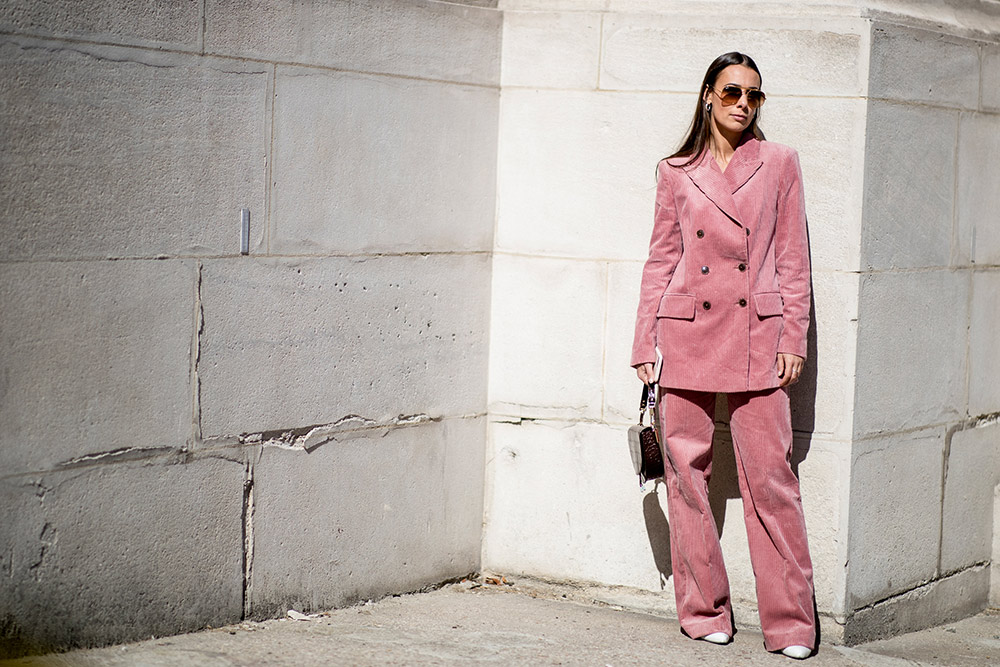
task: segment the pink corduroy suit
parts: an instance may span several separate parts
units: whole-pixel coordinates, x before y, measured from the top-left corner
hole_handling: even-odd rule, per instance
[[[659,166],[653,233],[642,279],[631,365],[653,362],[658,348],[664,358],[661,376],[660,426],[664,451],[675,593],[681,628],[694,638],[721,631],[733,635],[729,587],[718,535],[708,499],[716,392],[727,393],[736,461],[765,646],[773,652],[794,644],[814,647],[816,635],[812,575],[798,480],[791,468],[792,435],[787,391],[778,387],[777,354],[783,352],[805,357],[810,307],[810,265],[801,173],[796,152],[785,146],[745,135],[723,173],[708,150],[686,166],[687,158],[663,160]]]

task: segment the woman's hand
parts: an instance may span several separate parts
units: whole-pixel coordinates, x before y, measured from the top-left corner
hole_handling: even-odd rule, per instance
[[[784,387],[796,383],[799,379],[804,363],[804,358],[790,353],[781,353],[779,352],[777,356],[777,374],[781,381],[778,387]]]
[[[645,384],[649,384],[654,380],[653,375],[654,365],[651,363],[643,363],[636,367],[638,378]]]

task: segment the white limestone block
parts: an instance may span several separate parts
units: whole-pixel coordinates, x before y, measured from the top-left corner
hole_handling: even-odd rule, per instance
[[[982,612],[987,604],[990,577],[989,568],[977,567],[965,570],[951,576],[933,580],[897,596],[855,610],[844,628],[843,641],[851,645],[881,639],[947,624]]]
[[[857,321],[859,280],[856,274],[841,272],[814,271],[812,281],[814,308],[812,329],[809,339],[809,358],[800,381],[790,389],[793,429],[807,433],[818,433],[846,440],[850,439],[853,430],[858,325]]]
[[[611,13],[604,20],[600,86],[607,90],[663,90],[698,93],[706,70],[715,58],[725,52],[735,50],[750,54],[762,72],[762,88],[769,94],[856,96],[864,93],[863,47],[859,24],[834,20],[805,27],[799,22],[769,17],[755,21],[743,15],[729,20],[677,14],[633,14]]]
[[[148,46],[194,51],[200,48],[201,26],[201,3],[197,0],[130,0],[112,3],[105,0],[75,0],[71,2],[56,0],[8,0],[0,6],[0,29],[11,32],[43,36],[71,37],[108,43]]]
[[[487,569],[560,579],[596,581],[612,585],[627,585],[652,590],[666,590],[671,570],[665,489],[661,486],[644,494],[639,490],[628,452],[624,427],[578,422],[538,422],[506,423],[494,421],[490,425],[490,452],[487,457],[487,475],[493,486],[486,502],[483,565]]]
[[[529,10],[534,11],[543,10],[557,10],[588,11],[605,9],[608,0],[498,0],[498,8],[504,10],[505,14],[520,10]]]
[[[506,12],[504,17],[501,85],[514,86],[591,89],[597,86],[601,42],[600,37],[601,15],[597,13],[569,12]]]
[[[0,186],[0,258],[10,260],[61,258],[116,258],[239,253],[240,209],[251,209],[251,248],[256,248],[264,238],[266,151],[267,68],[257,64],[116,47],[31,41],[7,37],[0,45],[0,95],[5,101],[0,113],[0,161],[4,163]]]
[[[972,274],[972,296],[969,333],[969,367],[968,412],[972,417],[1000,412],[1000,348],[997,344],[998,323],[1000,323],[1000,271],[977,271]]]
[[[965,401],[967,363],[966,355],[970,278],[968,273],[940,270],[924,272],[881,273],[862,276],[859,300],[854,432],[857,436],[919,427],[954,420],[965,412]]]
[[[157,261],[0,263],[0,422],[4,426],[0,441],[0,468],[8,473],[44,470],[73,463],[83,457],[150,448],[181,448],[192,436],[191,346],[195,330],[195,267],[193,261]]]
[[[874,100],[869,106],[865,175],[864,226],[862,230],[861,268],[881,269],[949,266],[952,240],[956,141],[958,113],[929,107],[894,104]]]
[[[875,98],[895,100],[908,103],[922,102],[969,109],[977,109],[979,97],[979,55],[977,42],[947,35],[939,31],[928,31],[910,28],[874,20],[871,36],[871,53],[869,69],[869,95]]]
[[[4,545],[4,575],[0,579],[0,608],[4,609],[6,631],[48,649],[120,643],[165,636],[238,622],[243,613],[243,464],[221,459],[204,459],[182,464],[145,463],[105,465],[29,478],[8,478],[0,483],[0,499],[5,515],[0,525],[0,544]]]
[[[603,418],[604,422],[628,425],[636,423],[642,383],[638,380],[635,370],[630,367],[631,355],[643,263],[637,262],[609,262],[608,269],[607,319],[606,325],[603,374],[605,402]]]
[[[429,255],[378,258],[264,259],[247,258],[206,261],[201,280],[203,319],[199,368],[202,431],[205,437],[232,436],[247,433],[332,425],[346,421],[385,423],[410,414],[423,419],[483,412],[485,405],[486,349],[489,290],[489,258],[483,255]]]
[[[254,468],[254,569],[252,604],[254,617],[277,616],[290,608],[309,613],[395,593],[409,592],[434,583],[479,571],[483,504],[483,473],[486,432],[485,418],[447,419],[441,422],[356,433],[353,439],[330,442],[306,453],[265,446]]]
[[[844,614],[845,577],[849,508],[850,472],[850,446],[848,441],[830,440],[815,436],[796,438],[792,460],[800,481],[800,488],[807,529],[817,605],[821,611],[837,615]]]
[[[337,2],[303,2],[290,6],[280,0],[262,0],[249,4],[238,0],[205,0],[205,46],[207,53],[413,77],[494,85],[499,82],[502,22],[502,14],[494,9],[425,0],[349,0]]]
[[[864,170],[858,167],[865,162],[865,136],[867,105],[862,99],[773,97],[761,108],[760,125],[768,140],[789,145],[798,151],[802,170],[808,222],[812,266],[814,270],[856,270],[859,266],[864,185]]]
[[[942,575],[991,560],[994,525],[993,500],[995,487],[1000,481],[1000,424],[995,423],[957,431],[952,434],[945,480],[941,544],[941,567]]]
[[[284,67],[277,74],[270,251],[297,254],[490,250],[495,211],[498,93],[487,88]]]
[[[495,242],[498,250],[592,258],[645,259],[653,220],[656,164],[682,140],[694,97],[629,93],[589,93],[577,91],[544,91],[513,89],[503,92],[500,119],[498,222]]]
[[[983,45],[981,77],[981,109],[995,112],[1000,111],[1000,46],[987,44]]]
[[[602,363],[604,344],[607,280],[605,263],[496,254],[494,258],[490,334],[489,404],[491,413],[517,417],[540,418],[601,419],[603,402]]]
[[[971,259],[977,265],[1000,265],[1000,173],[997,168],[997,157],[1000,153],[1000,114],[963,114],[960,121],[958,152],[957,203],[957,221],[956,246],[953,256],[955,263],[967,266]]]
[[[847,579],[848,609],[855,609],[906,591],[930,579],[937,574],[941,512],[941,490],[944,437],[944,427],[935,427],[853,443],[850,489],[849,553]]]

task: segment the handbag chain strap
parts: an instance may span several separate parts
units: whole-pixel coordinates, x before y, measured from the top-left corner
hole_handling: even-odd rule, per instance
[[[639,415],[639,424],[644,425],[644,416],[648,413],[650,417],[650,425],[655,426],[657,394],[657,388],[654,382],[649,384],[644,384],[640,402]]]

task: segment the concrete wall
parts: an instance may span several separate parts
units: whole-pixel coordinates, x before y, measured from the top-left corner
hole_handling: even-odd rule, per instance
[[[298,610],[316,609],[419,587],[480,568],[490,270],[495,205],[500,19],[491,2],[369,1],[297,3],[194,0],[186,2],[12,2],[0,9],[0,313],[0,492],[6,518],[0,525],[0,626],[5,652],[120,641]],[[251,209],[250,254],[239,255],[240,210]]]
[[[801,477],[825,639],[853,641],[945,620],[986,605],[992,565],[998,562],[998,355],[991,343],[1000,303],[996,170],[1000,12],[990,0],[938,2],[585,0],[260,2],[205,0],[108,3],[23,0],[0,9],[0,372],[0,493],[11,518],[0,525],[0,630],[8,651],[126,640],[409,590],[482,568],[672,592],[665,504],[660,488],[637,491],[623,441],[639,397],[628,359],[640,273],[651,226],[655,161],[674,149],[689,121],[704,68],[721,50],[744,49],[760,63],[768,96],[761,123],[769,138],[800,150],[811,232],[815,304],[806,377],[792,390],[796,465]],[[712,498],[737,602],[754,603],[726,412],[720,409]],[[239,209],[251,209],[250,256],[238,253]]]
[[[979,37],[957,30],[947,32],[882,20],[873,21],[869,96],[854,434],[848,576],[849,608],[855,611],[854,639],[950,621],[987,605],[994,524],[992,495],[998,481],[1000,352],[992,340],[1000,314],[1000,240],[998,236],[1000,190],[995,157],[1000,149],[1000,109],[990,90],[1000,81],[989,62],[1000,49],[1000,36]]]
[[[761,117],[767,137],[799,149],[805,180],[813,264],[814,316],[806,375],[792,390],[795,462],[800,473],[825,639],[856,641],[877,632],[895,632],[981,609],[988,589],[993,486],[998,475],[993,452],[997,358],[983,329],[998,318],[989,243],[996,235],[996,169],[987,165],[997,136],[989,74],[1000,26],[995,6],[985,3],[773,3],[505,0],[498,205],[490,357],[490,452],[484,558],[488,567],[555,578],[589,580],[672,592],[665,505],[660,489],[638,493],[624,446],[624,429],[635,420],[639,386],[628,363],[638,285],[652,218],[653,165],[676,147],[692,115],[703,70],[718,53],[735,48],[752,54],[761,67],[768,98]],[[720,408],[712,493],[735,600],[753,605],[754,592],[725,411]],[[922,597],[906,611],[872,614],[872,605],[941,577],[950,581],[935,599]],[[945,39],[908,41],[931,21],[947,23]],[[973,548],[959,516],[975,522]],[[970,264],[973,237],[981,260]],[[955,584],[948,577],[961,570],[968,577]]]

